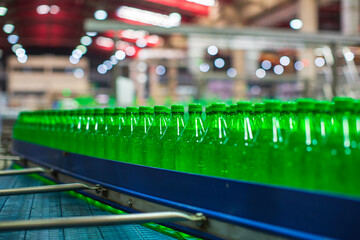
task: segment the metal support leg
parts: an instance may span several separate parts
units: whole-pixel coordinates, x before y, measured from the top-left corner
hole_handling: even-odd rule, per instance
[[[97,190],[101,187],[91,187],[87,185],[80,183],[70,183],[72,184],[67,184],[49,185],[45,186],[25,187],[20,188],[2,189],[0,191],[0,196],[20,195],[25,194],[46,193],[50,192],[54,192],[69,191],[86,189],[93,190]]]
[[[159,212],[155,213],[141,213],[122,215],[116,215],[94,216],[57,218],[49,219],[28,220],[12,221],[0,221],[0,231],[11,231],[24,230],[43,229],[58,228],[99,226],[110,225],[133,224],[145,223],[150,222],[155,222],[159,223],[161,222],[184,221],[191,221],[204,222],[206,219],[203,214],[199,213],[192,215],[176,212]]]
[[[38,173],[42,173],[46,170],[40,167],[35,167],[37,168],[29,168],[18,170],[8,170],[0,171],[0,176],[5,176],[16,175],[25,174]]]

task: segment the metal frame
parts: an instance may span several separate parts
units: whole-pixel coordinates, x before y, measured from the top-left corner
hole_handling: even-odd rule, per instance
[[[200,237],[216,239],[216,238],[235,239],[239,237],[252,238],[267,238],[274,239],[283,237],[304,239],[341,238],[352,238],[360,235],[360,230],[357,225],[360,220],[360,200],[326,193],[319,193],[232,180],[166,170],[113,161],[64,152],[55,149],[19,141],[14,142],[14,151],[31,161],[18,161],[25,166],[32,167],[39,165],[54,170],[43,175],[56,181],[63,182],[79,182],[92,185],[100,184],[103,190],[96,193],[85,190],[80,192],[109,205],[129,212],[178,211],[188,214],[201,212],[207,217],[207,224],[201,227],[195,224],[186,222],[164,224],[171,227]]]
[[[7,221],[0,221],[0,231],[30,230],[39,229],[64,228],[82,227],[97,226],[114,225],[127,224],[135,224],[153,222],[163,222],[182,221],[186,221],[199,222],[200,224],[207,219],[201,214],[189,215],[181,213],[175,212],[161,212],[157,213],[143,213],[123,215],[112,215],[84,217],[70,217],[47,219],[29,220]]]
[[[7,161],[17,161],[22,159],[18,156],[12,156],[4,155],[0,155],[0,160]]]
[[[0,171],[0,176],[9,176],[14,175],[27,174],[38,173],[42,173],[46,170],[44,168],[40,167],[33,167],[35,168],[30,168],[18,170],[6,170]]]
[[[321,45],[333,43],[348,45],[356,45],[360,44],[360,36],[348,36],[333,32],[310,33],[306,33],[288,30],[284,30],[263,28],[247,28],[225,27],[217,28],[219,27],[196,26],[182,25],[178,27],[170,28],[164,28],[155,26],[143,25],[133,25],[113,20],[100,21],[92,19],[86,19],[84,27],[85,31],[90,31],[103,32],[109,30],[124,30],[128,29],[139,30],[144,30],[154,34],[162,34],[167,35],[175,33],[181,33],[187,35],[195,34],[196,35],[207,35],[226,38],[226,37],[233,36],[251,37],[259,40],[270,39],[278,41],[295,42],[309,44],[321,44]]]
[[[97,190],[101,187],[91,187],[87,185],[80,183],[70,183],[68,184],[61,184],[45,186],[24,187],[19,188],[3,189],[0,190],[0,196],[21,195],[26,194],[45,193],[54,192],[69,191],[82,190],[86,189],[93,190]]]

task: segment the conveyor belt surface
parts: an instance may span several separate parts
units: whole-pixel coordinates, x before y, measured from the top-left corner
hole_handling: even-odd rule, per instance
[[[96,207],[81,199],[76,198],[68,194],[56,192],[55,193],[37,194],[10,196],[6,196],[0,197],[0,221],[4,221],[61,217],[107,215],[112,214]],[[64,239],[68,240],[73,239],[129,239],[133,240],[140,239],[176,239],[140,225],[121,225],[117,226],[105,226],[97,227],[75,228],[60,229],[4,232],[0,232],[0,239]],[[9,176],[0,178],[0,189],[19,187],[39,186],[44,184],[41,181],[27,176]]]

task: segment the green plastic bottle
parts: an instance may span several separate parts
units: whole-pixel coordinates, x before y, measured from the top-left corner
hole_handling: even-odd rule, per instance
[[[287,153],[283,155],[287,156],[286,162],[287,162],[285,170],[285,184],[287,185],[304,188],[313,189],[317,188],[318,177],[322,174],[320,168],[322,159],[319,156],[319,142],[317,131],[315,124],[314,112],[315,110],[315,101],[312,99],[297,99],[297,116],[296,121],[297,129],[289,136]]]
[[[91,137],[92,132],[95,126],[94,111],[94,109],[85,109],[85,124],[82,124],[81,127],[82,127],[80,135],[79,146],[79,154],[91,156],[91,154],[92,150],[88,149],[93,147],[89,143],[89,141]]]
[[[333,129],[326,143],[328,155],[324,158],[327,163],[322,166],[326,169],[322,169],[323,175],[325,178],[326,176],[324,189],[353,195],[360,195],[360,188],[359,184],[360,180],[359,169],[360,165],[358,145],[356,141],[357,136],[356,127],[354,101],[352,98],[344,97],[335,97],[333,100],[335,104],[334,107],[334,122]]]
[[[110,128],[107,134],[107,136],[105,140],[105,154],[107,159],[115,160],[117,155],[118,147],[117,137],[122,134],[123,129],[124,131],[125,121],[125,108],[119,107],[115,107],[114,112],[113,121],[114,119],[114,124],[109,126],[111,127]]]
[[[332,130],[331,116],[330,114],[333,103],[332,102],[324,101],[318,101],[316,102],[315,103],[315,107],[314,114],[315,112],[314,118],[316,130],[316,132],[319,136],[316,138],[320,141],[326,141],[329,136]]]
[[[63,117],[62,118],[63,127],[61,131],[59,131],[59,140],[57,144],[58,147],[56,148],[66,151],[68,151],[68,142],[69,144],[68,138],[71,126],[71,111],[69,110],[63,110],[62,113]]]
[[[49,144],[48,146],[54,149],[57,142],[57,135],[59,127],[61,124],[59,115],[59,111],[58,110],[54,110],[50,112],[51,114],[51,126],[49,134],[50,138],[49,139]],[[33,122],[30,126],[30,130],[31,132],[33,125],[34,127],[34,124]],[[32,119],[33,121],[33,118]]]
[[[98,137],[98,131],[103,131],[104,125],[104,109],[100,108],[96,108],[95,107],[93,116],[90,120],[90,125],[89,130],[87,133],[87,137],[86,137],[88,141],[84,146],[88,146],[84,150],[84,154],[91,156],[98,156],[96,150],[98,149],[96,145],[101,144],[103,144],[98,142],[97,135]]]
[[[252,122],[254,123],[253,126],[253,132],[256,133],[260,129],[264,122],[264,118],[265,114],[264,115],[265,108],[265,104],[261,102],[262,103],[257,103],[253,104],[253,110],[251,116]]]
[[[106,127],[105,120],[105,109],[100,108],[96,108],[94,111],[94,119],[95,123],[93,131],[91,131],[91,138],[90,142],[93,149],[91,152],[92,156],[98,157],[99,158],[103,158],[105,150],[104,149],[104,145],[105,145],[103,136],[105,131],[105,125]]]
[[[252,154],[254,159],[254,168],[259,170],[255,174],[253,180],[264,183],[268,183],[279,184],[283,182],[284,174],[284,165],[282,156],[284,153],[284,144],[283,133],[280,126],[280,120],[281,104],[282,104],[280,100],[265,100],[264,103],[265,109],[263,122],[257,132],[254,143],[255,145],[253,148]]]
[[[230,108],[228,115],[229,113],[228,119],[226,119],[228,126],[228,127],[230,130],[234,128],[235,127],[235,123],[237,119],[237,106],[236,104],[232,104],[228,107]]]
[[[225,153],[223,154],[224,158],[228,159],[229,165],[229,172],[228,176],[229,178],[245,180],[253,180],[253,174],[259,170],[255,168],[254,163],[252,156],[251,150],[253,147],[254,134],[253,131],[253,122],[251,118],[252,108],[252,103],[247,101],[241,101],[237,103],[237,113],[235,117],[236,121],[234,122],[233,127],[230,132],[227,140],[224,146]]]
[[[282,104],[282,108],[280,118],[280,124],[282,128],[283,129],[287,131],[293,132],[295,130],[296,118],[296,111],[297,107],[296,102],[290,101],[288,102],[283,102]]]
[[[108,154],[107,149],[108,151],[107,142],[108,144],[107,139],[108,135],[110,135],[110,129],[114,127],[114,108],[105,108],[104,111],[104,127],[100,129],[102,130],[97,132],[97,137],[99,144],[96,145],[96,147],[97,157],[102,158],[107,158]]]
[[[159,144],[161,148],[160,151],[160,167],[172,170],[175,170],[175,161],[177,155],[176,152],[176,146],[181,136],[181,134],[184,129],[185,124],[184,117],[184,105],[171,105],[171,118],[169,124],[164,133],[160,139]]]
[[[144,138],[143,153],[143,157],[144,161],[147,166],[156,167],[162,166],[159,160],[160,156],[159,152],[160,150],[159,141],[165,131],[167,127],[167,115],[168,109],[164,106],[155,106],[154,109],[155,116],[152,124],[147,134]]]
[[[117,135],[116,140],[117,147],[116,158],[119,161],[131,163],[129,159],[129,153],[128,155],[129,148],[128,143],[128,139],[134,131],[137,125],[138,115],[138,111],[139,111],[137,107],[127,107],[126,110],[125,124],[123,130]]]
[[[74,136],[70,146],[70,151],[74,153],[80,153],[81,144],[81,136],[86,126],[86,110],[84,109],[78,109],[77,112],[77,121]]]
[[[25,125],[24,120],[26,118],[26,114],[23,110],[22,112],[20,112],[13,126],[13,139],[18,140],[22,140],[22,133],[24,125]]]
[[[205,116],[206,116],[204,121],[205,123],[205,129],[207,130],[209,126],[212,121],[212,116],[213,114],[212,109],[212,105],[208,106],[207,106],[205,110]]]
[[[222,154],[224,150],[224,145],[227,139],[229,130],[228,130],[226,122],[224,115],[226,110],[225,104],[221,103],[216,103],[211,106],[212,113],[211,120],[201,143],[201,156],[204,163],[204,169],[200,169],[200,171],[207,175],[216,176],[227,177],[229,170],[229,163],[227,158],[223,158]]]
[[[181,141],[177,141],[176,153],[175,166],[175,170],[184,172],[199,173],[203,173],[204,165],[203,159],[200,154],[200,143],[203,137],[205,130],[203,121],[202,116],[202,106],[199,104],[189,104],[188,113],[189,111],[189,118],[181,135]]]
[[[142,150],[144,145],[143,140],[145,136],[148,132],[151,125],[153,113],[153,109],[151,107],[145,106],[140,106],[139,109],[139,118],[137,126],[134,131],[129,138],[128,143],[129,141],[129,157],[130,161],[134,164],[144,165],[145,163],[143,157]]]
[[[68,130],[66,134],[67,143],[66,144],[66,151],[71,152],[73,151],[73,146],[75,143],[75,137],[77,128],[78,120],[79,110],[70,110],[70,125]]]

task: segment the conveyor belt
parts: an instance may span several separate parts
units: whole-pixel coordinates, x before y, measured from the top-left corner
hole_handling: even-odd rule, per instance
[[[14,220],[37,219],[60,217],[101,215],[112,214],[90,204],[87,202],[64,193],[54,192],[54,193],[22,195],[14,196],[6,196],[0,197],[0,221]],[[176,239],[140,225],[122,225],[118,226],[105,226],[97,227],[75,228],[44,230],[22,231],[4,232],[0,233],[0,239],[64,239],[68,240],[73,239],[140,239]],[[27,176],[14,176],[2,177],[0,181],[0,189],[19,187],[39,186],[44,184],[41,181]]]

